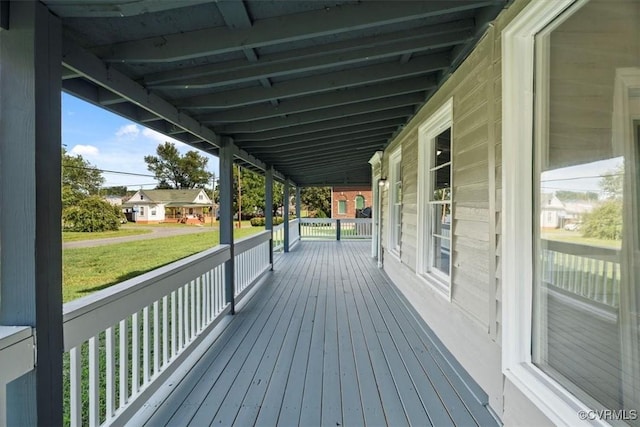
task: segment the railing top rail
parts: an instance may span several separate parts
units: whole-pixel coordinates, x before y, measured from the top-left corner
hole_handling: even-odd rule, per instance
[[[370,218],[340,218],[340,221],[346,223],[356,223],[365,224],[372,223],[372,219]]]
[[[553,251],[573,255],[582,256],[582,257],[613,262],[620,262],[620,250],[618,249],[595,246],[552,240],[547,240],[543,239],[547,249]]]
[[[300,221],[303,224],[328,224],[335,223],[335,219],[327,218],[301,218]]]
[[[289,220],[289,224],[293,224],[298,222],[301,220],[298,218],[293,219]]]
[[[28,326],[0,326],[0,351],[13,345],[19,342],[32,336],[33,334],[32,328]]]
[[[271,239],[271,233],[268,229],[258,234],[254,235],[241,239],[234,243],[234,254],[237,255],[247,251]]]
[[[273,230],[276,231],[280,229],[283,229],[284,227],[284,223],[280,223],[282,224],[275,225],[273,226]]]
[[[66,351],[111,326],[131,314],[158,300],[201,274],[222,264],[230,258],[230,249],[228,245],[219,245],[213,248],[177,261],[85,297],[67,303],[63,305],[64,345]]]

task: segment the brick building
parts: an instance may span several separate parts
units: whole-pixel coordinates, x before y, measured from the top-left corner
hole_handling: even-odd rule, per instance
[[[365,216],[368,217],[366,207],[369,213],[372,205],[372,195],[371,188],[366,185],[361,187],[332,187],[331,197],[332,207],[331,218],[352,218],[361,217],[362,211],[365,210]]]

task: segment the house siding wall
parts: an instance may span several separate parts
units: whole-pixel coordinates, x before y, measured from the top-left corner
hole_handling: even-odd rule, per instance
[[[501,371],[501,315],[500,250],[502,170],[501,165],[501,113],[502,109],[501,76],[501,31],[530,1],[517,0],[499,16],[467,58],[397,136],[386,149],[382,165],[382,176],[388,176],[389,155],[399,147],[402,151],[403,205],[402,218],[402,244],[399,258],[385,250],[383,254],[385,270],[447,347],[488,395],[490,405],[506,424],[519,425],[527,424],[529,418],[549,423],[533,404],[520,394],[510,395],[509,404],[519,409],[506,411],[504,404],[505,381]],[[418,127],[449,99],[453,98],[452,152],[453,194],[452,218],[452,293],[450,303],[416,274],[418,213],[418,154]],[[388,245],[388,187],[382,190],[383,247]]]

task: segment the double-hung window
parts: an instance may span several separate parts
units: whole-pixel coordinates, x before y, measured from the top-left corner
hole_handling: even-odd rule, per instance
[[[389,174],[389,204],[390,212],[388,248],[391,252],[399,256],[400,254],[402,226],[402,189],[401,150],[398,149],[390,155]]]
[[[417,273],[446,296],[450,298],[450,287],[452,248],[451,240],[452,216],[452,100],[450,99],[419,128],[419,185],[418,218],[418,250]]]

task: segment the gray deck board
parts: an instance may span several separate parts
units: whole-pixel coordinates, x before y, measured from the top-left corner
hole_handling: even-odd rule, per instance
[[[442,347],[431,331],[415,315],[368,254],[370,242],[302,242],[291,252],[283,257],[253,296],[185,377],[174,386],[173,391],[148,419],[147,425],[190,425],[331,426],[474,425],[498,425],[477,397],[468,376]]]

